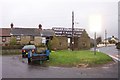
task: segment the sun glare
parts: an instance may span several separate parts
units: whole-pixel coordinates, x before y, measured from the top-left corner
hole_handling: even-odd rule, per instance
[[[101,15],[92,15],[90,16],[89,17],[89,27],[91,32],[100,32],[101,31],[102,23],[102,19]]]

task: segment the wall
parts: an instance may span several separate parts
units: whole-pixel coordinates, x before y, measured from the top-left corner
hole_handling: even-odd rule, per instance
[[[90,38],[87,33],[88,32],[84,31],[83,32],[81,36],[78,40],[78,49],[89,49],[90,47]]]
[[[40,45],[42,42],[42,37],[38,36],[35,36],[34,43],[36,45]]]
[[[82,37],[78,39],[78,47],[79,51],[81,49],[89,49],[90,47],[90,40],[91,39]]]
[[[59,36],[57,37],[59,41],[59,48],[57,48],[61,50],[68,49],[68,41],[67,37],[64,37],[60,36],[62,37]]]
[[[28,44],[30,40],[30,36],[21,36],[21,40],[20,43],[23,44]]]
[[[11,37],[6,37],[6,42],[2,42],[2,37],[0,37],[0,45],[1,43],[4,47],[6,45],[4,44],[9,44],[10,42]]]

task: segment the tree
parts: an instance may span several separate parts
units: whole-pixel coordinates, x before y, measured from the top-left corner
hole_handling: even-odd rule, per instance
[[[98,44],[100,44],[102,42],[102,38],[101,37],[97,37],[96,42]]]

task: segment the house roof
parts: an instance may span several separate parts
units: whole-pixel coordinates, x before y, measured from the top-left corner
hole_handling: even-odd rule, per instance
[[[40,30],[36,28],[13,28],[11,31],[11,35],[19,35],[32,36],[40,36]]]
[[[43,29],[40,33],[42,37],[46,37],[53,36],[55,35],[54,31],[51,29]]]
[[[0,28],[0,36],[4,36],[9,37],[10,36],[11,28]]]
[[[120,40],[116,37],[112,38],[113,37],[109,37],[104,40],[106,40],[110,41],[111,39],[118,40]]]

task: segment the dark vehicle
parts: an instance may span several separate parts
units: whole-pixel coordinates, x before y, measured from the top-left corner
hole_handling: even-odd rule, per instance
[[[27,45],[23,47],[22,50],[22,58],[28,58],[28,52],[31,51],[32,53],[36,53],[37,49],[35,46],[36,45]]]
[[[116,43],[116,48],[119,49],[120,49],[120,42]]]

